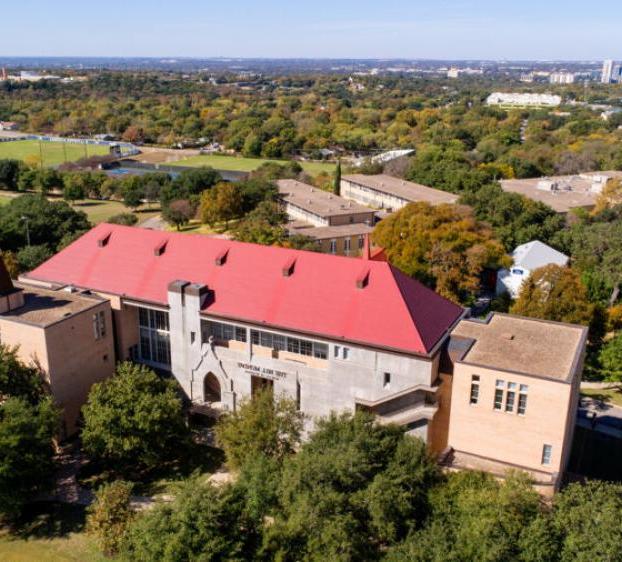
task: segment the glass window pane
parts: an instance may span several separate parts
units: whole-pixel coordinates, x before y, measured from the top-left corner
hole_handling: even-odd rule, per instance
[[[515,397],[515,393],[510,391],[507,393],[506,400],[506,406],[505,408],[506,412],[512,412],[514,409]]]
[[[527,395],[525,394],[521,394],[519,395],[518,414],[524,415],[526,411],[527,401]]]
[[[494,405],[494,409],[497,410],[501,410],[502,408],[503,396],[503,390],[497,389],[496,391],[495,389]]]
[[[294,338],[287,338],[287,341],[288,351],[292,353],[300,353],[300,341]]]
[[[235,329],[235,339],[238,341],[242,342],[246,342],[247,340],[247,333],[245,328],[237,327]]]
[[[308,341],[304,340],[300,340],[300,354],[310,356],[312,355],[312,343]]]
[[[259,337],[259,332],[255,330],[251,330],[251,340],[252,344],[257,345],[259,345],[260,338]]]
[[[496,380],[496,388],[504,388],[505,386],[505,382],[502,380]]]
[[[325,344],[319,343],[315,343],[313,344],[314,356],[322,359],[326,359],[328,354],[328,346]]]

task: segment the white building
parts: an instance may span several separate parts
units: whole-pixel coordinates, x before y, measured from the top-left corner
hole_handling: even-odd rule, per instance
[[[603,61],[603,65],[601,77],[601,82],[607,84],[611,83],[614,77],[614,61],[610,59]]]
[[[498,272],[496,293],[499,295],[507,292],[513,298],[517,297],[524,281],[528,279],[532,272],[537,269],[552,264],[563,266],[568,265],[569,257],[562,253],[539,241],[533,241],[519,246],[512,252],[513,264],[510,269],[502,269]]]
[[[571,84],[575,82],[576,76],[574,73],[568,72],[555,72],[550,75],[549,80],[551,84]]]
[[[560,105],[562,100],[561,96],[557,95],[547,94],[521,93],[511,93],[493,92],[487,99],[486,104],[491,105],[522,107],[555,107]]]

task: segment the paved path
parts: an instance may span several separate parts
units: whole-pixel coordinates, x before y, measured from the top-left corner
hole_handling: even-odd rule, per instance
[[[579,408],[577,418],[577,424],[583,427],[622,439],[622,407],[621,407],[588,397],[582,396],[580,400]]]
[[[142,222],[137,225],[142,228],[146,228],[154,230],[167,230],[167,225],[161,215],[156,215],[156,216],[149,218]]]

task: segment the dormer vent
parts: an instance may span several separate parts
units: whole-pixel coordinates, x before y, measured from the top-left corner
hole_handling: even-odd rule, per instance
[[[295,257],[291,257],[291,258],[287,260],[282,269],[282,275],[285,277],[289,277],[294,274],[296,259]]]
[[[157,257],[161,256],[165,251],[167,246],[168,240],[162,240],[154,249],[154,255]]]
[[[102,235],[97,241],[98,247],[106,247],[109,242],[111,237],[112,231],[108,231]]]
[[[364,269],[359,275],[356,280],[356,286],[358,289],[362,289],[366,287],[369,283],[370,270],[368,269]]]
[[[229,249],[227,248],[218,253],[218,254],[215,259],[214,262],[216,266],[222,266],[226,263],[229,251]]]

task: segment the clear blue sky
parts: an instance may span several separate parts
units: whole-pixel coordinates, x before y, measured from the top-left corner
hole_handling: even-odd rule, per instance
[[[303,57],[402,58],[581,59],[622,58],[622,0],[417,0],[226,0],[1,0],[0,56],[166,56]]]

